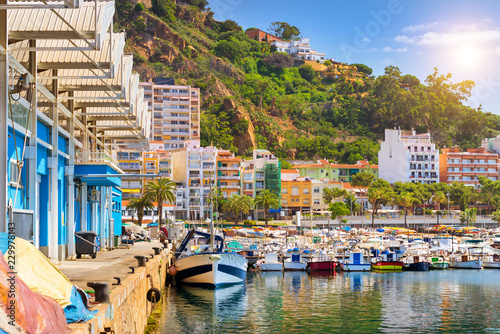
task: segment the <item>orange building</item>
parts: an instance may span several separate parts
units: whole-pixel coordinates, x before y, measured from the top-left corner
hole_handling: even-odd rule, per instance
[[[469,149],[465,152],[460,152],[460,147],[452,147],[450,148],[443,148],[439,158],[439,166],[440,182],[444,182],[448,183],[459,182],[472,187],[479,188],[478,176],[483,176],[495,181],[498,180],[499,175],[498,158],[498,154],[489,152],[485,148]]]
[[[312,203],[311,200],[311,185],[312,183],[310,179],[305,177],[300,177],[293,181],[281,181],[281,197],[282,209],[287,210],[289,215],[293,215],[296,211],[300,211],[304,210],[308,211],[311,210]]]
[[[241,157],[237,157],[233,154],[226,150],[219,150],[217,153],[217,185],[219,190],[221,191],[224,198],[228,198],[234,195],[240,195],[241,191],[241,180],[240,171],[241,161]]]
[[[246,31],[246,33],[249,38],[249,39],[256,40],[260,42],[262,42],[281,41],[281,39],[271,34],[266,32],[259,29],[250,29]]]

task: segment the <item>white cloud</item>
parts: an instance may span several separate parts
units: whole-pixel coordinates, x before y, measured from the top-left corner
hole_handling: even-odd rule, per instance
[[[383,52],[392,52],[393,50],[391,47],[387,46],[383,48],[382,51]]]
[[[437,21],[433,22],[425,24],[414,25],[405,27],[401,30],[404,32],[414,32],[426,30],[429,30],[435,27],[443,24],[443,22],[441,21]]]
[[[367,43],[371,41],[371,39],[367,37],[365,37],[360,40],[362,43]]]
[[[485,30],[481,31],[477,30],[462,31],[456,30],[453,32],[440,33],[436,32],[430,32],[418,37],[417,45],[442,46],[454,46],[468,44],[474,45],[482,43],[500,42],[500,30]]]
[[[408,49],[406,48],[400,48],[394,49],[391,47],[387,46],[382,49],[382,52],[394,52],[403,53],[408,51]]]
[[[400,36],[396,36],[394,40],[397,42],[406,43],[414,43],[415,41],[415,39],[413,38],[411,38],[405,35],[398,35]]]
[[[408,51],[409,50],[405,47],[403,48],[399,48],[395,50],[396,52],[403,53]]]

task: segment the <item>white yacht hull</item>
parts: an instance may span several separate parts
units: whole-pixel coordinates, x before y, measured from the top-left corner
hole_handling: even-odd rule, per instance
[[[469,261],[451,261],[450,266],[450,267],[454,268],[465,269],[482,269],[483,267],[483,261],[481,260],[473,260]]]
[[[305,271],[306,269],[307,263],[305,262],[286,262],[285,260],[284,265],[284,270],[287,271]]]
[[[234,253],[204,253],[202,254],[196,254],[187,256],[176,261],[175,266],[177,270],[176,278],[178,283],[205,286],[214,288],[233,284],[244,283],[247,271],[247,260],[241,255]]]
[[[371,267],[371,263],[363,263],[357,264],[349,263],[345,263],[342,265],[342,269],[345,271],[351,272],[356,271],[370,271]]]
[[[487,268],[500,269],[500,262],[494,261],[484,261],[484,268]]]
[[[257,264],[257,269],[261,271],[282,271],[283,269],[283,264],[281,263],[267,263],[263,262]]]

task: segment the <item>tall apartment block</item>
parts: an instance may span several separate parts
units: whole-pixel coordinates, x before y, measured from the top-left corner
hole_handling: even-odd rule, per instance
[[[469,149],[465,152],[461,152],[457,146],[450,148],[443,148],[440,157],[440,181],[448,183],[459,182],[471,187],[479,188],[480,186],[478,179],[480,175],[495,181],[498,180],[499,174],[498,157],[498,153],[489,152],[483,147],[476,149]]]
[[[216,187],[216,173],[217,149],[214,147],[200,147],[200,140],[187,140],[183,148],[172,151],[172,180],[178,184],[177,189],[177,202],[175,208],[175,218],[195,220],[204,220],[210,216],[210,205],[209,201],[210,191]]]
[[[385,129],[385,140],[381,144],[381,148],[378,155],[379,165],[379,177],[391,183],[399,181],[403,182],[407,181],[425,183],[429,184],[439,182],[439,151],[432,142],[430,133],[418,134],[413,130],[409,131],[394,129]]]
[[[151,82],[141,82],[140,86],[144,88],[144,101],[148,102],[148,107],[152,114],[151,124],[150,141],[159,142],[163,142],[165,151],[175,150],[183,147],[185,140],[200,139],[200,93],[199,88],[194,88],[190,86],[170,85],[164,84],[154,80]]]

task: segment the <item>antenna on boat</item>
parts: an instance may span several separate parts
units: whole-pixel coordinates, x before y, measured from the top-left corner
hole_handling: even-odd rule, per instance
[[[210,180],[210,216],[209,220],[210,228],[210,240],[211,252],[214,252],[214,232],[213,213],[213,189],[212,191],[213,180]]]

